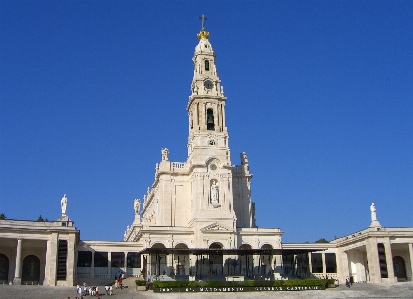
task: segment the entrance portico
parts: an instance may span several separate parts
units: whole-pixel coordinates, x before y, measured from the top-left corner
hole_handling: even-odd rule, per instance
[[[337,249],[338,260],[341,261],[340,266],[340,281],[345,281],[348,277],[353,282],[367,282],[378,283],[412,280],[413,259],[412,256],[413,228],[398,228],[370,227],[364,230],[335,240],[331,242]]]
[[[75,260],[74,254],[79,232],[75,228],[70,220],[65,218],[63,221],[43,222],[12,220],[2,220],[0,223],[0,259],[2,264],[0,278],[2,283],[25,284],[34,284],[71,286],[73,283]]]

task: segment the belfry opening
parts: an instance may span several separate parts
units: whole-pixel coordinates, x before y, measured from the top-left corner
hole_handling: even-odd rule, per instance
[[[213,109],[207,109],[207,130],[215,130],[214,119]]]

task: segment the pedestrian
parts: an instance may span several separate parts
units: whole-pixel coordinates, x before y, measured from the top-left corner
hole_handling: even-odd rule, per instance
[[[82,289],[78,284],[77,289],[77,291],[80,298],[82,295]]]
[[[96,291],[95,296],[99,296],[98,287],[97,285],[96,287]]]
[[[113,288],[111,285],[109,288],[109,295],[112,295],[113,293]]]
[[[106,295],[109,295],[109,286],[107,285],[106,284],[105,289]]]

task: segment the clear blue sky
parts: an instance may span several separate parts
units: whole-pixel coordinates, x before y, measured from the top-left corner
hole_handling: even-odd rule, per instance
[[[370,203],[376,203],[378,219],[384,227],[413,227],[413,1],[18,1],[0,0],[0,97],[0,212],[12,219],[36,220],[39,215],[54,221],[61,215],[60,200],[65,192],[68,197],[68,214],[85,240],[122,240],[125,228],[134,220],[133,199],[142,197],[153,182],[155,164],[161,160],[161,147],[170,148],[170,161],[183,162],[187,157],[188,118],[186,109],[193,72],[192,58],[201,24],[198,16],[207,15],[206,28],[211,34],[210,40],[217,55],[218,72],[228,100],[226,108],[232,164],[240,164],[239,152],[246,151],[252,174],[252,198],[256,205],[257,226],[278,227],[285,232],[282,242],[313,242],[321,238],[330,240],[368,227],[370,223]]]

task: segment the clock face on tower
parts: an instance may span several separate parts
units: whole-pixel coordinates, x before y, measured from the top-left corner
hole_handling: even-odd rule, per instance
[[[213,82],[209,80],[206,80],[204,83],[205,88],[210,89],[212,89],[213,85]]]

